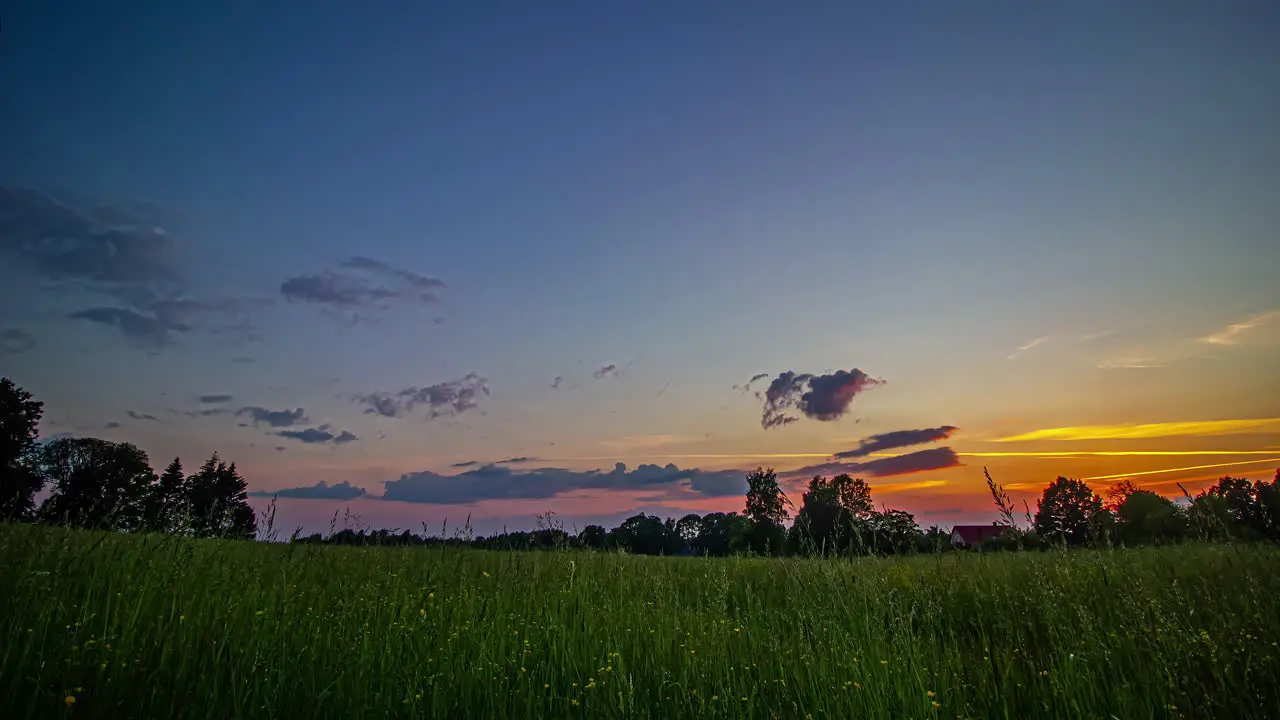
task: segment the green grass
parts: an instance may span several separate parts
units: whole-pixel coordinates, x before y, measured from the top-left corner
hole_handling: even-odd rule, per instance
[[[5,717],[164,717],[503,718],[516,717],[951,718],[955,717],[1054,718],[1280,717],[1280,552],[1273,548],[1223,546],[853,560],[651,558],[589,553],[505,553],[450,549],[289,546],[137,536],[0,525],[0,697],[7,698]]]

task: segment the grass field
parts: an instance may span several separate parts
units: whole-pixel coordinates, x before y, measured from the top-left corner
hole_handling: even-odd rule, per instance
[[[454,549],[328,547],[189,540],[0,525],[0,694],[7,702],[5,717],[220,718],[542,717],[925,718],[1065,718],[1280,717],[1280,550],[1227,546],[853,560],[651,558],[589,553],[501,553]]]

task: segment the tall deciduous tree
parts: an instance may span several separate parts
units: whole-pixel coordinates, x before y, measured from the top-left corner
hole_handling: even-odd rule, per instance
[[[32,395],[7,378],[0,378],[0,519],[25,519],[30,517],[34,509],[34,498],[43,485],[43,480],[35,466],[39,423],[43,413],[43,404],[32,399]]]
[[[1051,541],[1076,545],[1088,542],[1096,538],[1098,525],[1104,512],[1101,498],[1097,495],[1081,480],[1059,477],[1047,487],[1038,503],[1034,523],[1036,531],[1040,536]]]
[[[137,530],[142,527],[149,498],[154,489],[155,476],[145,452],[130,443],[117,443],[95,438],[61,438],[45,444],[40,453],[40,466],[43,474],[52,484],[52,493],[40,508],[40,516],[47,521],[97,529]]]

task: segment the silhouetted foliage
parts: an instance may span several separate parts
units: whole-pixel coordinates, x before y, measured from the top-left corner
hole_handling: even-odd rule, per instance
[[[1099,538],[1101,534],[1100,526],[1104,510],[1101,499],[1083,481],[1059,477],[1045,489],[1042,497],[1038,502],[1034,525],[1036,533],[1050,542],[1081,545]]]
[[[189,511],[191,533],[198,537],[252,538],[255,531],[255,516],[247,501],[247,483],[237,472],[235,463],[225,464],[215,452],[204,464],[199,471],[186,480],[186,501]]]
[[[94,438],[60,438],[45,444],[40,453],[41,474],[52,484],[52,492],[40,508],[40,517],[47,522],[99,529],[139,530],[143,528],[147,504],[155,481],[146,453],[129,443],[117,443]]]
[[[1131,488],[1125,488],[1124,493],[1113,496],[1123,498],[1115,508],[1118,538],[1127,545],[1137,545],[1180,540],[1187,534],[1187,519],[1172,501],[1149,490]]]
[[[9,519],[20,520],[30,518],[34,511],[34,498],[43,486],[44,482],[36,466],[38,428],[43,412],[43,403],[33,400],[31,394],[18,386],[7,378],[0,378],[0,520]]]

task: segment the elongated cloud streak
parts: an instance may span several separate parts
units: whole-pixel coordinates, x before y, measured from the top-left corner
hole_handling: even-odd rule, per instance
[[[1129,425],[1106,425],[1065,427],[1036,430],[995,440],[999,442],[1019,442],[1039,440],[1076,440],[1153,438],[1191,435],[1202,436],[1237,434],[1249,432],[1280,432],[1280,418],[1256,418],[1227,420],[1156,423]]]
[[[947,439],[958,429],[954,426],[948,426],[933,428],[895,431],[871,436],[861,440],[859,446],[852,450],[836,453],[832,457],[836,459],[863,457],[886,450],[922,444]]]
[[[1023,345],[1018,347],[1009,354],[1007,360],[1015,360],[1028,351],[1051,340],[1048,336],[1036,338]]]
[[[1280,324],[1280,308],[1254,315],[1237,322],[1228,325],[1217,332],[1201,338],[1201,342],[1218,345],[1234,345],[1243,343],[1254,330],[1272,324]]]

